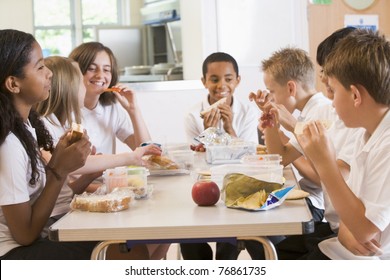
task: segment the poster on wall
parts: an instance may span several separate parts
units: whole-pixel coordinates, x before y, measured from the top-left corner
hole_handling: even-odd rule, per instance
[[[344,26],[347,27],[363,28],[368,29],[375,31],[377,31],[379,27],[378,25],[379,19],[378,20],[378,15],[345,15],[344,20]]]

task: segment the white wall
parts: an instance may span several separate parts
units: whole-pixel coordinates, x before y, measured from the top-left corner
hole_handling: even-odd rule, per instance
[[[246,93],[263,87],[262,76],[260,72],[260,62],[269,56],[272,52],[288,45],[295,46],[308,50],[308,32],[306,11],[307,7],[307,0],[185,0],[181,0],[183,52],[183,62],[185,79],[199,79],[201,75],[201,66],[205,57],[213,52],[220,51],[227,52],[237,59],[242,78],[239,92],[243,92],[242,98],[246,99]]]
[[[19,0],[15,1],[15,0],[11,1],[1,0],[0,3],[0,29],[17,29],[25,32],[32,33],[33,31],[33,22],[32,1],[30,0]]]
[[[207,95],[207,91],[203,86],[200,80],[188,80],[184,81],[177,81],[146,83],[131,83],[127,85],[136,92],[138,103],[142,111],[143,116],[152,138],[156,142],[163,144],[172,143],[186,143],[187,141],[184,129],[184,119],[190,107],[194,104],[199,102]],[[125,151],[129,148],[117,140],[117,152]]]

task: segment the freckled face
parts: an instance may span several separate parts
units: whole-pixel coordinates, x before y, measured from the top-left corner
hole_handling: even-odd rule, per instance
[[[206,77],[201,79],[204,85],[208,89],[209,93],[209,100],[210,104],[213,104],[224,97],[227,97],[227,104],[231,104],[233,94],[235,89],[238,85],[240,81],[240,78],[235,71],[232,63],[228,62],[213,62],[209,64],[208,63]]]

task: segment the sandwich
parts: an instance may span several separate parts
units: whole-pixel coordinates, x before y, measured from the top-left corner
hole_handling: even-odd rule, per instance
[[[224,97],[222,98],[210,106],[208,107],[204,110],[200,112],[200,116],[203,118],[205,114],[213,109],[217,108],[220,105],[225,103],[227,99],[227,97]]]
[[[90,194],[84,193],[80,195],[76,195],[74,196],[70,205],[72,210],[79,210],[93,212],[115,212],[128,209],[131,201],[132,197],[130,193],[125,191],[118,191],[102,195],[96,194]]]
[[[170,170],[179,169],[179,166],[173,161],[167,157],[165,156],[151,155],[147,155],[149,156],[144,156],[143,158],[145,161],[146,167],[152,170]]]
[[[314,121],[314,120],[310,121],[307,121],[297,122],[295,127],[294,130],[294,134],[298,135],[303,134],[303,131],[307,124]],[[334,123],[330,120],[325,120],[325,119],[323,120],[319,120],[322,124],[327,130],[330,129],[333,124]]]
[[[83,135],[84,132],[82,124],[72,123],[71,134],[71,138],[70,142],[73,143],[81,139]]]

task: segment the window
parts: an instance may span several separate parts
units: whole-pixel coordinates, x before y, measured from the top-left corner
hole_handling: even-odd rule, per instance
[[[129,0],[53,0],[49,1],[45,0],[33,0],[34,26],[34,35],[43,48],[44,56],[53,55],[60,55],[67,56],[74,47],[82,43],[95,40],[95,35],[94,26],[103,26],[124,25],[126,14],[122,12],[129,6],[125,3]]]

